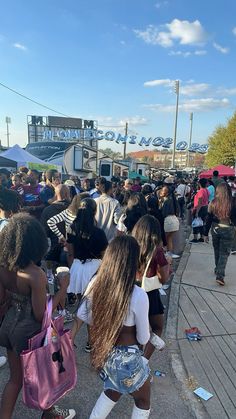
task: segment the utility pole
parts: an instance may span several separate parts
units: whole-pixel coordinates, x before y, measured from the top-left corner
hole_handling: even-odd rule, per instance
[[[9,130],[9,124],[11,123],[11,119],[10,117],[6,117],[5,120],[7,128],[7,135],[6,133],[7,139],[7,147],[9,148],[10,141],[9,140],[10,135]]]
[[[126,149],[127,143],[125,140],[124,145],[123,154],[123,158],[125,161],[126,157]],[[125,135],[127,138],[128,134],[128,122],[126,122],[125,127]]]
[[[190,127],[189,142],[189,148],[191,147],[192,141],[192,137],[193,121],[193,112],[191,112],[190,115]],[[189,167],[190,161],[190,153],[188,150],[187,166],[188,167]]]
[[[175,163],[176,145],[177,131],[178,115],[179,97],[179,85],[180,83],[178,79],[177,81],[176,79],[174,88],[176,95],[176,104],[175,119],[174,136],[173,150],[172,159],[172,168],[175,168]]]

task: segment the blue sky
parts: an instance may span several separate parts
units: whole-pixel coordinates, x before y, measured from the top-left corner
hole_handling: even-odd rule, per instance
[[[235,110],[236,100],[235,62],[236,40],[236,2],[232,0],[197,0],[49,0],[33,1],[1,0],[0,53],[1,72],[0,82],[54,109],[71,116],[97,119],[100,125],[119,126],[122,133],[125,120],[129,122],[130,132],[146,136],[173,137],[175,94],[173,90],[173,80],[180,79],[180,108],[177,140],[189,140],[189,113],[194,112],[193,137],[194,142],[204,143],[217,124],[225,123]],[[6,144],[5,116],[12,117],[10,144],[26,145],[27,140],[26,114],[47,115],[52,113],[22,99],[0,86],[0,139]],[[102,147],[120,147],[104,141]],[[127,151],[141,148],[137,146],[129,146]]]

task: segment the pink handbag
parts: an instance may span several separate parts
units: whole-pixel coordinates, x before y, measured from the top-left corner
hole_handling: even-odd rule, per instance
[[[29,349],[21,352],[21,360],[23,372],[23,401],[28,407],[43,410],[49,409],[55,403],[69,391],[75,387],[77,382],[77,371],[74,351],[71,338],[71,330],[63,330],[63,316],[52,321],[52,298],[47,302],[47,306],[42,324],[42,331],[29,340]]]

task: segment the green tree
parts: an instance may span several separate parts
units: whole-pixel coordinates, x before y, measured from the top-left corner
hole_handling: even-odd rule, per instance
[[[120,152],[116,152],[114,151],[110,148],[105,148],[107,149],[100,149],[99,151],[103,153],[111,158],[115,160],[117,159],[121,159],[123,157],[121,153]]]
[[[233,116],[229,120],[226,126],[218,126],[208,140],[209,147],[208,152],[206,157],[206,161],[209,167],[214,166],[218,164],[224,164],[232,167],[235,163],[236,155],[236,111]]]

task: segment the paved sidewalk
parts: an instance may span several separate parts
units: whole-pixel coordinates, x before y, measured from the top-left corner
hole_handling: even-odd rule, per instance
[[[229,256],[225,280],[226,285],[222,288],[216,283],[214,273],[214,260],[212,244],[187,245],[178,269],[177,274],[172,284],[167,329],[167,335],[172,353],[172,365],[174,369],[177,361],[183,363],[185,370],[181,371],[180,378],[184,379],[185,387],[188,387],[187,398],[191,400],[197,418],[210,417],[215,419],[236,418],[236,256]],[[203,336],[202,341],[188,341],[185,336],[184,329],[195,326],[199,328]],[[215,396],[209,400],[201,402],[191,392],[198,387],[203,387]],[[187,372],[187,377],[184,378],[183,372]]]
[[[164,351],[154,354],[150,364],[153,372],[157,369],[166,373],[166,377],[158,377],[154,376],[151,388],[151,412],[150,419],[155,419],[159,418],[168,419],[194,419],[186,395],[182,391],[182,387],[175,375],[172,368],[171,361],[171,346],[167,343],[167,347]],[[89,354],[86,354],[83,349],[86,345],[87,337],[86,327],[83,327],[76,340],[78,347],[76,351],[78,370],[78,382],[76,388],[63,398],[58,404],[63,407],[70,407],[75,409],[77,413],[76,418],[81,419],[88,419],[95,402],[102,390],[102,383],[95,371],[91,368]],[[124,396],[117,405],[109,416],[112,419],[130,419],[133,405],[133,399],[129,396]],[[40,419],[40,412],[26,408],[20,396],[12,419]],[[181,231],[175,236],[175,252],[178,253],[182,252],[185,245],[185,226],[181,223]],[[7,363],[0,371],[0,396],[8,377],[9,372]],[[168,298],[169,290],[167,290],[167,296],[162,297],[164,305],[168,308]],[[3,348],[0,348],[0,355],[4,354]],[[176,260],[175,265],[179,263]]]
[[[157,369],[165,372],[167,377],[153,377],[153,382],[151,386],[151,412],[150,419],[156,419],[160,418],[171,419],[194,419],[191,413],[190,409],[181,392],[181,386],[177,381],[173,373],[170,365],[168,351],[164,351],[161,353],[155,354],[151,362],[151,367],[154,372]],[[83,327],[77,339],[78,348],[76,352],[78,371],[78,382],[76,388],[61,399],[58,403],[61,407],[68,407],[73,408],[77,411],[76,419],[88,419],[92,409],[103,388],[102,381],[90,365],[90,356],[83,351],[87,340],[87,334],[86,327]],[[117,405],[109,416],[109,419],[130,419],[133,406],[133,399],[127,395],[121,398]],[[20,395],[12,419],[38,419],[42,416],[39,411],[29,409],[24,405]],[[0,369],[0,396],[8,377],[8,364]],[[0,353],[3,354],[2,348]]]

